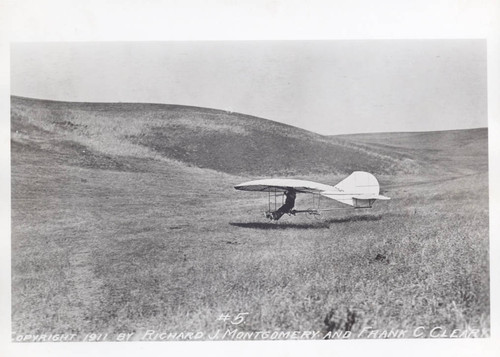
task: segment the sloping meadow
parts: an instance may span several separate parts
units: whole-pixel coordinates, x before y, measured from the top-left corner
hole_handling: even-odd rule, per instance
[[[276,338],[333,338],[346,335],[350,338],[416,337],[438,337],[455,330],[463,337],[482,337],[489,332],[488,190],[486,129],[448,134],[424,133],[417,139],[396,134],[330,138],[261,119],[207,109],[138,104],[93,104],[46,102],[13,97],[12,106],[12,317],[14,340],[36,334],[75,334],[75,340],[85,340],[90,333],[106,335],[106,340],[116,340],[119,333],[129,333],[134,340],[205,339],[267,339],[276,331]],[[235,191],[231,186],[251,178],[284,174],[334,185],[355,168],[377,173],[383,193],[393,199],[368,210],[331,211],[316,220],[308,216],[284,217],[278,224],[267,222],[261,213],[267,208],[267,195]],[[308,197],[299,197],[297,204],[306,206]],[[333,202],[325,202],[325,207],[337,207]]]

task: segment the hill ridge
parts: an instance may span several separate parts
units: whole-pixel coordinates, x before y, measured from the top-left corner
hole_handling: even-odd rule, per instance
[[[11,127],[13,143],[39,147],[44,140],[46,149],[52,143],[56,152],[73,151],[75,155],[92,152],[97,159],[105,157],[112,161],[120,162],[129,157],[140,159],[153,159],[161,157],[194,166],[236,175],[269,176],[277,175],[286,176],[314,173],[347,174],[353,171],[362,170],[378,174],[409,174],[426,171],[431,172],[441,169],[427,162],[433,154],[448,155],[452,158],[447,169],[463,172],[484,168],[484,161],[479,166],[471,158],[457,166],[461,158],[454,154],[464,140],[474,147],[467,152],[487,157],[487,129],[478,129],[438,132],[407,133],[408,138],[402,139],[400,134],[387,133],[326,136],[289,125],[250,115],[209,108],[169,104],[145,103],[99,103],[67,102],[11,96]],[[75,151],[70,145],[81,147]]]

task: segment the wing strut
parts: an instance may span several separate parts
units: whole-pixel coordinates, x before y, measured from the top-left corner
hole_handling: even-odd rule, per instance
[[[277,209],[278,204],[277,199],[277,190],[275,187],[273,192],[274,198],[274,211],[278,210]],[[268,190],[268,211],[271,212],[272,199],[271,196],[271,190]],[[282,198],[282,205],[283,203],[283,196]]]
[[[267,191],[268,193],[268,212],[272,212],[273,210],[271,209],[273,205],[273,199],[271,195],[271,191],[273,193],[274,197],[274,210],[275,212],[278,208],[279,203],[277,199],[278,196],[281,196],[281,204],[282,206],[285,202],[285,195],[280,192],[277,188],[271,188]]]
[[[268,210],[270,213],[271,209],[271,200],[270,189],[268,192]]]

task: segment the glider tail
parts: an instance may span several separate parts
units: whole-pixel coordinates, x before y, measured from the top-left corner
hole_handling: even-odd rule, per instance
[[[380,189],[378,181],[373,175],[367,172],[359,171],[356,171],[334,186],[345,195],[342,201],[356,208],[367,208],[372,207],[373,204],[377,199],[382,200],[388,200],[388,197],[380,195]]]

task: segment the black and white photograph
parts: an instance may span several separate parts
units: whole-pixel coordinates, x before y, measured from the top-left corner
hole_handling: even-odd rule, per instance
[[[298,342],[316,356],[335,349],[366,351],[386,343],[420,347],[443,343],[467,355],[480,355],[481,346],[490,346],[498,323],[495,317],[495,213],[497,209],[494,159],[498,151],[492,140],[495,128],[491,76],[499,69],[490,62],[497,48],[484,36],[299,36],[219,36],[209,37],[162,33],[152,39],[129,36],[122,38],[70,35],[13,37],[8,44],[8,119],[8,143],[10,254],[3,262],[9,267],[8,348],[32,356],[38,348],[70,348],[83,354],[87,346],[99,346],[118,356],[122,350],[155,347],[163,352],[197,345],[197,352],[241,348],[283,345],[271,355],[291,355]],[[195,10],[177,5],[185,29],[200,19]],[[287,13],[278,2],[267,2],[265,14]],[[314,30],[313,21],[305,9],[301,14]],[[32,17],[34,30],[43,24]],[[332,4],[323,8],[350,10]],[[238,33],[236,17],[229,21]]]
[[[489,336],[488,136],[486,106],[486,43],[482,40],[369,40],[365,41],[295,41],[104,43],[19,43],[11,46],[12,286],[12,328],[16,342],[57,341],[132,341],[399,338],[482,338]]]

